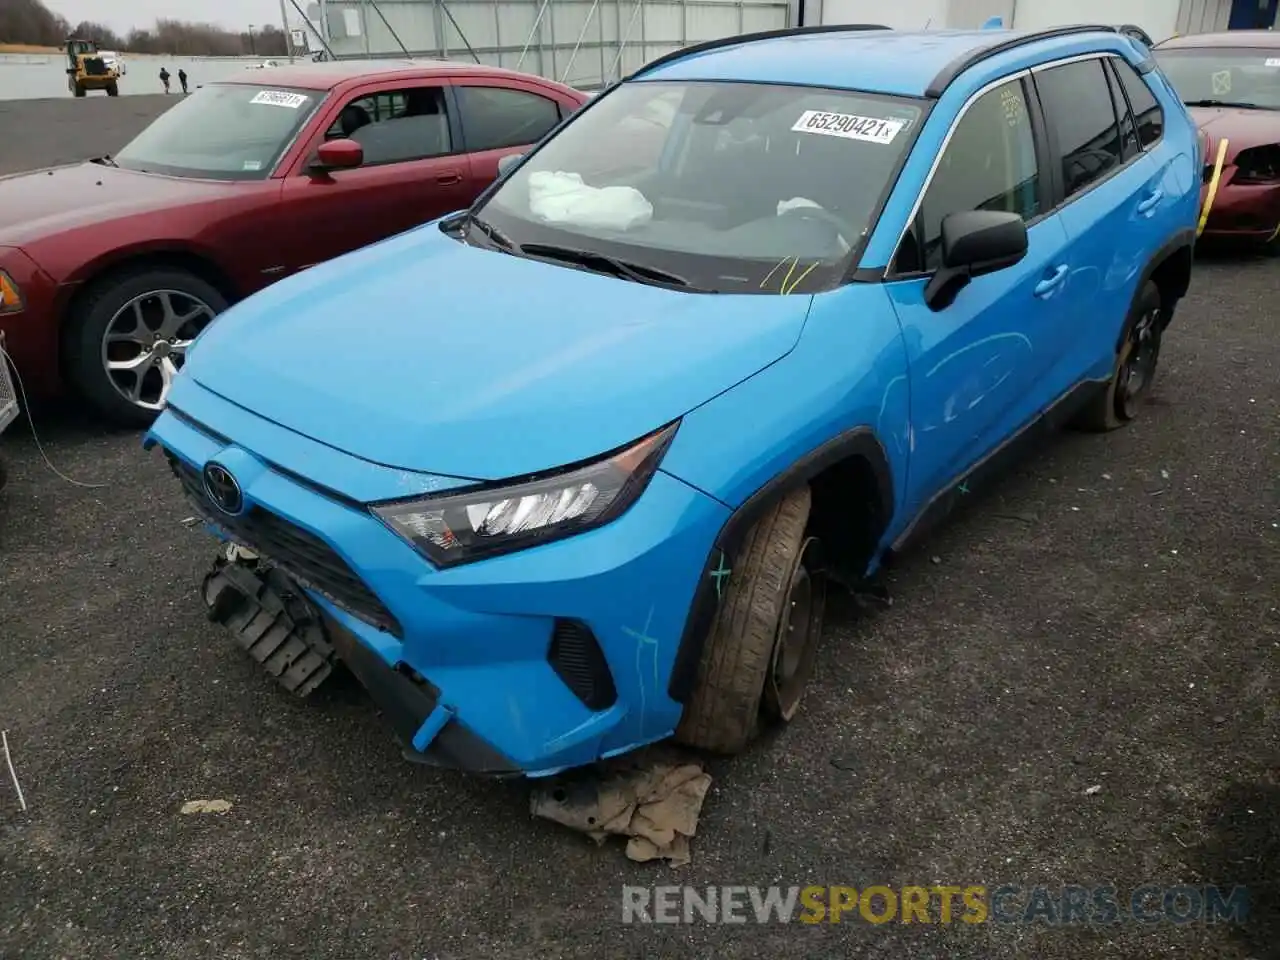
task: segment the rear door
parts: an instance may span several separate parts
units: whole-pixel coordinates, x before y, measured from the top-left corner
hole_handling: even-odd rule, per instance
[[[463,155],[456,115],[451,110],[446,82],[433,79],[366,85],[335,100],[283,186],[282,214],[293,238],[288,253],[288,271],[299,270],[412,228],[451,211],[467,206],[471,198],[467,158]],[[358,168],[314,176],[308,169],[323,141],[350,138],[364,147],[364,163]]]
[[[1086,379],[1109,377],[1116,345],[1141,272],[1165,238],[1163,208],[1169,201],[1161,184],[1162,172],[1141,147],[1134,121],[1115,76],[1105,61],[1113,58],[1100,55],[1042,66],[1032,71],[1057,169],[1057,207],[1068,236],[1071,271],[1064,292],[1072,332],[1063,352],[1047,375],[1054,392],[1060,393]]]
[[[477,195],[497,177],[499,160],[506,155],[522,153],[540,140],[577,106],[573,100],[558,98],[550,89],[528,82],[515,81],[504,78],[458,77],[453,80],[453,88],[458,109],[461,132],[467,155],[472,192]]]

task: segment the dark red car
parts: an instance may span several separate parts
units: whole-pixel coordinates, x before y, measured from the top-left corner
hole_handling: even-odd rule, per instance
[[[49,396],[69,384],[107,418],[130,426],[149,422],[161,406],[187,346],[203,326],[227,306],[280,278],[466,206],[497,176],[500,157],[526,149],[587,100],[587,95],[556,82],[497,68],[445,62],[338,62],[246,71],[242,77],[205,86],[163,114],[114,157],[0,179],[0,331],[31,398]]]
[[[1166,40],[1155,48],[1156,60],[1207,137],[1202,193],[1203,205],[1222,141],[1227,143],[1222,170],[1204,231],[1205,238],[1232,238],[1256,243],[1271,255],[1280,255],[1280,34],[1265,30],[1238,30],[1226,32],[1183,36]]]

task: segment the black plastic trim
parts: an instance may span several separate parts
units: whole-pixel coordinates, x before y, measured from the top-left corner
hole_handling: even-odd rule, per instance
[[[1120,33],[1117,27],[1105,25],[1073,25],[1053,28],[1019,35],[969,51],[944,66],[931,82],[926,90],[926,96],[936,99],[964,72],[987,59],[1032,43],[1072,35],[1100,32],[1114,34]]]
[[[617,701],[616,686],[605,655],[595,634],[585,622],[573,619],[558,618],[555,622],[546,658],[556,674],[569,690],[589,709],[596,712],[608,709]]]
[[[718,609],[718,598],[712,573],[723,558],[734,554],[752,525],[783,495],[807,482],[833,464],[853,456],[861,456],[869,463],[876,477],[882,512],[886,524],[891,521],[894,510],[894,486],[887,453],[870,427],[860,426],[840,434],[805,455],[767,482],[736,509],[722,527],[708,556],[687,616],[668,686],[668,693],[675,702],[685,703],[695,686],[703,648]]]
[[[841,33],[877,30],[890,30],[887,26],[879,24],[825,24],[819,25],[792,27],[722,37],[685,46],[646,63],[627,77],[629,81],[655,69],[693,54],[765,40],[830,33]]]
[[[390,667],[340,623],[323,610],[321,616],[330,640],[341,660],[367,690],[396,735],[405,744],[405,757],[416,762],[475,773],[499,776],[520,774],[519,767],[486,742],[455,720],[448,722],[425,752],[412,747],[413,738],[439,702],[441,692],[423,678],[414,677]]]
[[[1134,296],[1139,296],[1142,289],[1164,263],[1184,249],[1191,251],[1193,258],[1196,238],[1195,228],[1183,228],[1163,244],[1150,259],[1140,275]],[[1177,301],[1186,295],[1189,285],[1189,276],[1187,286],[1178,291],[1172,303],[1161,304],[1166,320],[1166,326],[1172,318]],[[1117,340],[1116,350],[1120,350],[1125,332],[1122,328]]]

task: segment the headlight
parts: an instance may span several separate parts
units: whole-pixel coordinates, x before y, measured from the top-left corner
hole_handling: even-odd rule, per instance
[[[9,275],[0,269],[0,315],[20,312],[24,305],[20,290]]]
[[[519,550],[596,528],[618,517],[638,499],[655,471],[678,426],[678,421],[606,457],[550,475],[496,485],[486,485],[444,495],[375,505],[372,511],[397,534],[410,542],[439,567],[447,567]]]

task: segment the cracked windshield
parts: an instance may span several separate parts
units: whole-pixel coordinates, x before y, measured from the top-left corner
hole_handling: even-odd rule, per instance
[[[476,214],[483,232],[529,256],[562,261],[635,280],[724,293],[810,293],[836,285],[860,249],[900,161],[915,134],[921,111],[911,100],[814,88],[750,83],[637,82],[605,94],[518,169]]]

